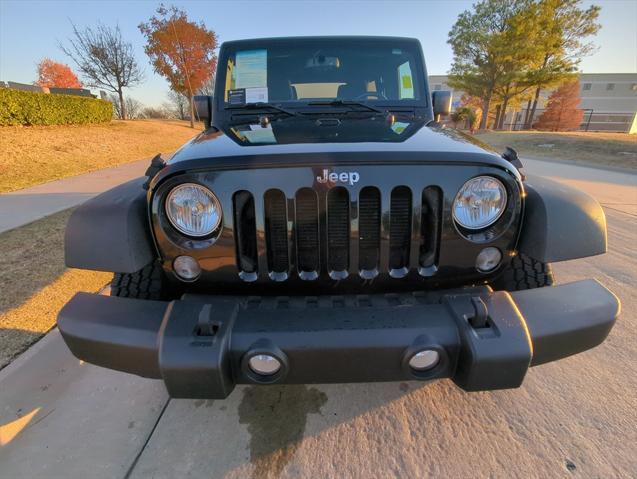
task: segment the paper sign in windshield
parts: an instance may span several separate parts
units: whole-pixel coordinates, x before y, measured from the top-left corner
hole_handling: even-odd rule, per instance
[[[274,135],[273,131],[270,125],[264,128],[258,125],[250,125],[248,130],[241,130],[239,133],[252,144],[262,144],[264,143],[269,144],[276,143],[276,139]]]
[[[245,88],[245,103],[258,103],[262,102],[267,103],[268,101],[268,91],[267,87],[261,87],[257,88]]]
[[[267,49],[261,49],[259,50],[252,50],[238,51],[236,54],[235,79],[235,89],[244,88],[248,89],[253,88],[267,88]]]

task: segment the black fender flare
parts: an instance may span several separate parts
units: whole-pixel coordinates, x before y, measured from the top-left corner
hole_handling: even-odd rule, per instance
[[[111,189],[85,202],[73,212],[67,224],[65,236],[65,262],[68,267],[92,270],[123,273],[134,273],[158,258],[151,234],[149,222],[146,192],[143,186],[147,178],[139,177]]]
[[[517,250],[541,262],[556,262],[604,254],[607,250],[607,235],[605,214],[599,203],[588,194],[578,189],[540,176],[528,175],[524,184],[525,196],[524,218]]]

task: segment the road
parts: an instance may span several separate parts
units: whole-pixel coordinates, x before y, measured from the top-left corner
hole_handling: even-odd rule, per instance
[[[609,229],[609,253],[599,257],[557,264],[554,269],[560,283],[594,276],[613,290],[623,300],[623,314],[605,344],[589,352],[530,370],[521,389],[467,394],[446,380],[425,384],[414,382],[372,384],[262,387],[239,387],[224,401],[168,400],[162,384],[80,363],[67,352],[56,330],[0,372],[0,478],[62,478],[293,477],[634,477],[637,470],[637,340],[637,300],[634,287],[637,282],[637,176],[633,175],[529,160],[527,170],[583,187],[605,205]]]

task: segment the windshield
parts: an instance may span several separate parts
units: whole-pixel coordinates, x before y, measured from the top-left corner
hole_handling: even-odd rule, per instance
[[[225,66],[221,66],[220,71],[224,73],[224,106],[238,106],[254,103],[288,103],[301,102],[305,104],[337,100],[397,105],[421,105],[424,100],[424,82],[419,50],[415,42],[388,39],[376,41],[347,39],[333,40],[320,39],[306,40],[298,39],[294,41],[266,41],[254,42],[251,47],[244,47],[241,42],[226,49]]]

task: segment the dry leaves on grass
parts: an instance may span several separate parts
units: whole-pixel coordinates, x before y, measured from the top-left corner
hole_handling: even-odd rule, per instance
[[[63,305],[78,291],[96,292],[112,278],[109,273],[67,269],[64,265],[63,240],[65,225],[71,211],[68,210],[1,234],[0,235],[0,270],[4,272],[0,279],[0,355],[0,368],[4,367],[16,356],[41,337],[55,325],[57,314]]]
[[[579,162],[586,164],[617,167],[637,170],[637,136],[623,133],[601,132],[489,132],[476,134],[477,138],[491,145],[499,151],[503,151],[506,146],[510,146],[517,150],[520,156],[550,158]]]
[[[198,133],[200,128],[190,129],[187,122],[173,120],[136,120],[132,121],[113,121],[107,124],[63,126],[0,127],[0,192],[12,191],[52,180],[118,165],[150,157],[158,153],[167,153],[173,151]]]

